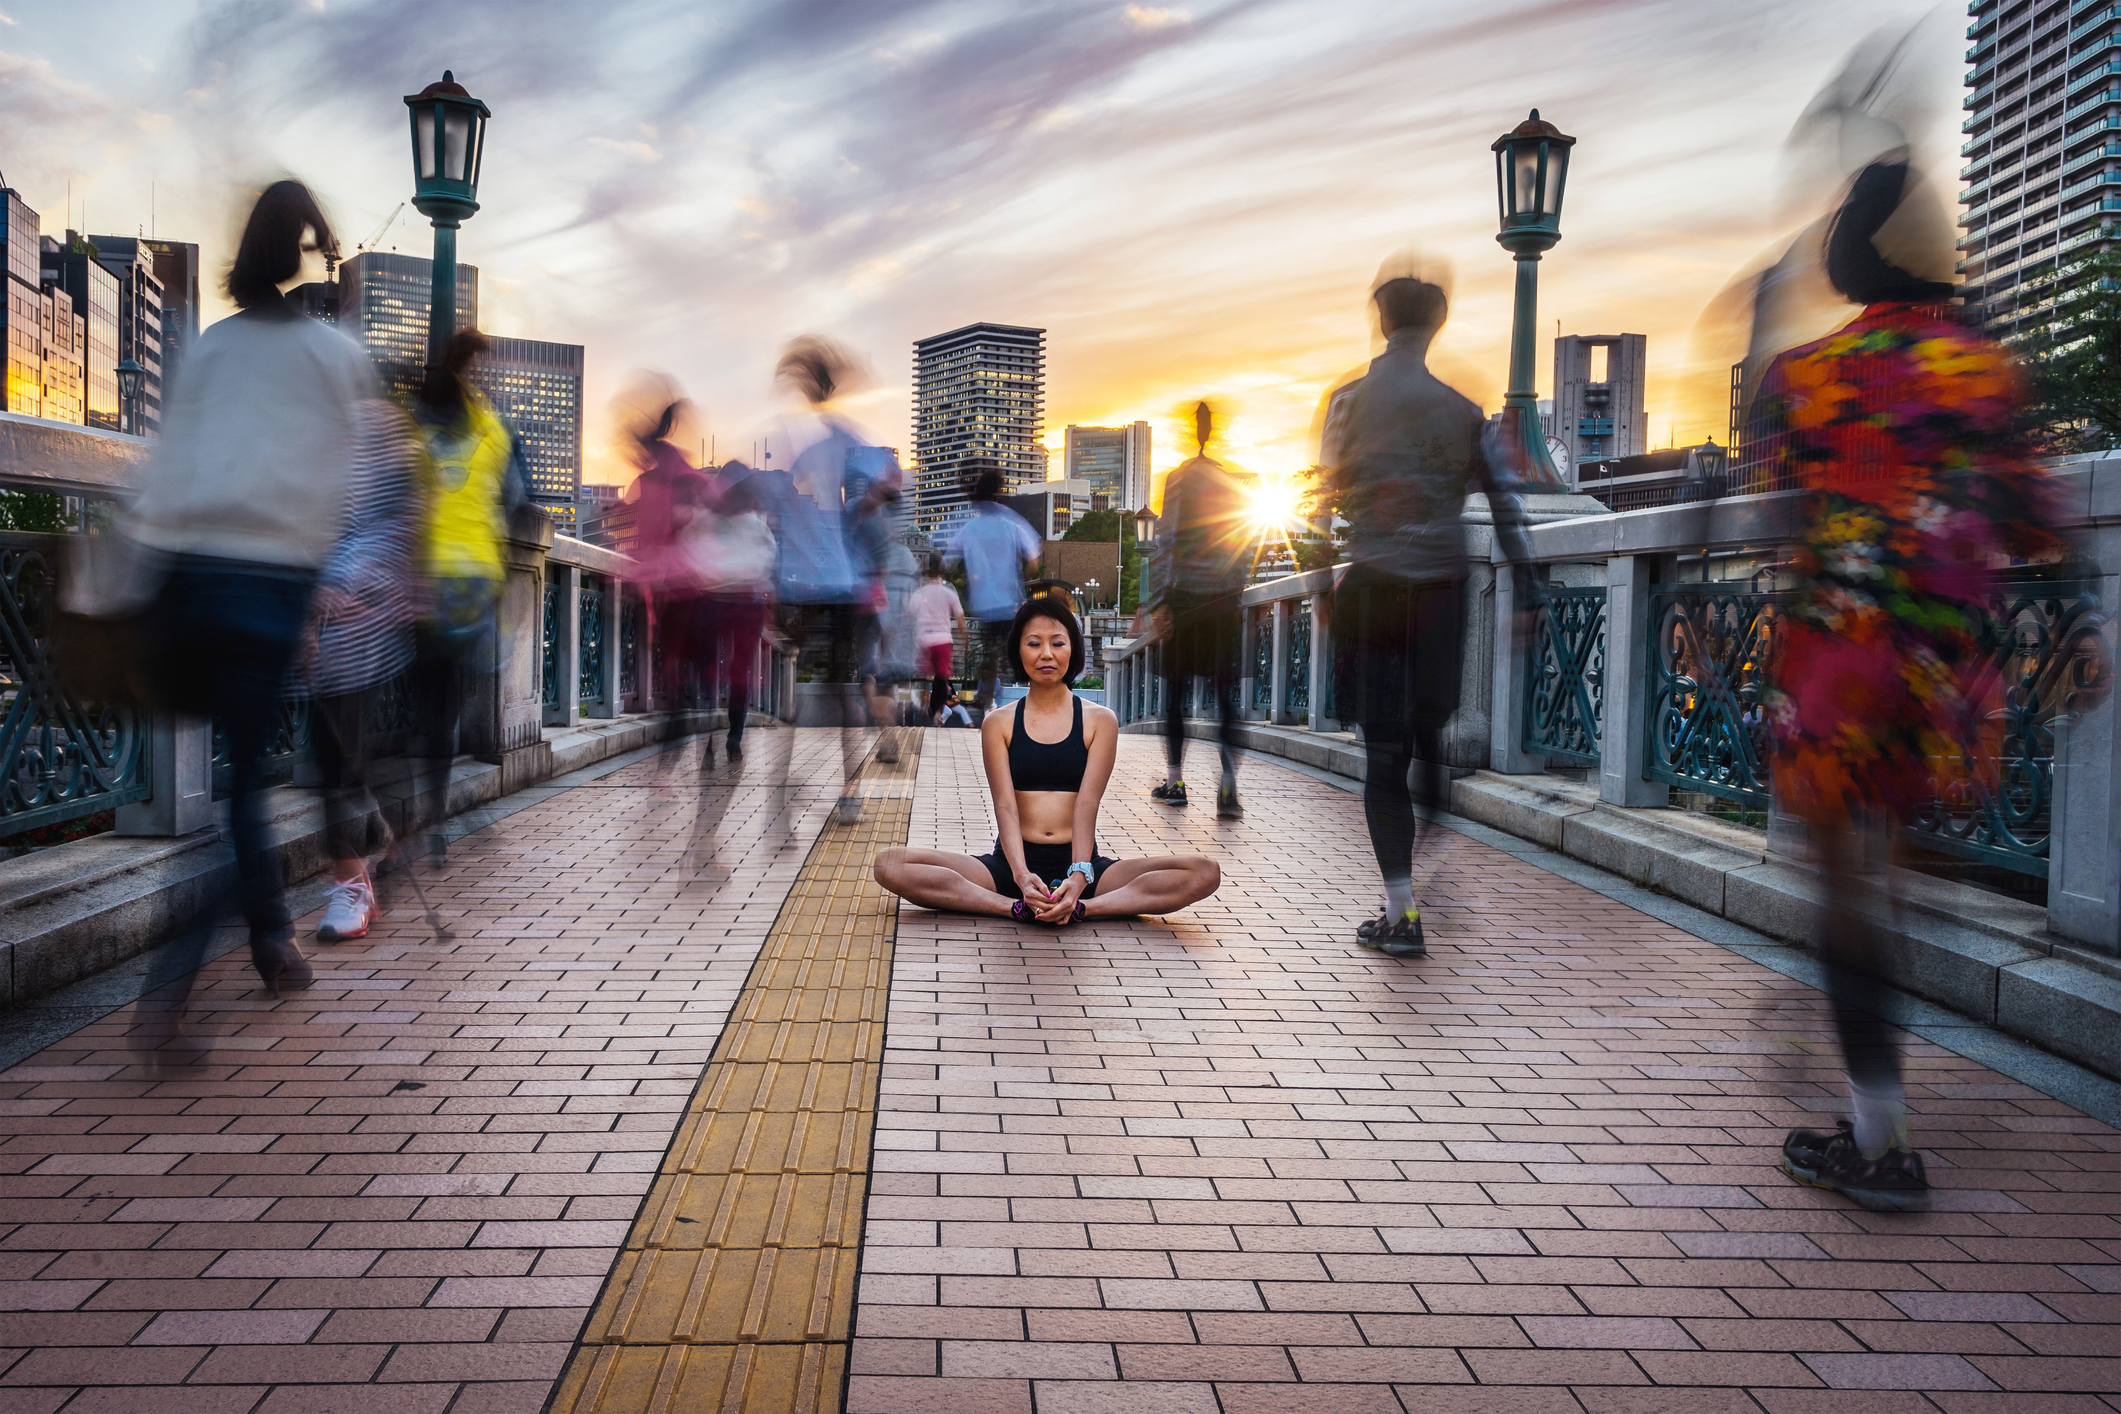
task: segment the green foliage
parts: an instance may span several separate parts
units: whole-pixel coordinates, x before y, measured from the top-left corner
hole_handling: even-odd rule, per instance
[[[1339,559],[1339,546],[1330,538],[1314,538],[1309,536],[1293,540],[1294,555],[1300,572],[1333,566]]]
[[[74,529],[73,519],[66,514],[64,498],[56,494],[14,490],[0,490],[0,529],[23,532],[63,533]]]
[[[1136,541],[1131,512],[1125,515],[1113,509],[1092,510],[1073,521],[1062,537],[1063,542],[1113,543],[1123,533],[1119,612],[1132,613],[1138,606],[1141,571],[1141,553]]]
[[[1061,538],[1066,542],[1084,541],[1110,543],[1120,536],[1120,513],[1111,509],[1093,510],[1074,520]],[[1130,528],[1128,539],[1133,539]]]
[[[2066,452],[2102,450],[2121,445],[2121,250],[2097,253],[2062,273],[2054,285],[2054,299],[2042,323],[2026,331],[2016,342],[2031,378],[2033,391],[2032,421],[2053,450]]]

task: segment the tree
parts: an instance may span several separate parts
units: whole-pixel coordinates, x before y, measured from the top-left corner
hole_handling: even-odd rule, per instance
[[[2060,452],[2105,450],[2121,444],[2121,251],[2103,251],[2069,268],[2056,279],[2053,299],[2040,323],[2028,329],[2016,343],[2032,381],[2032,420],[2050,446]]]

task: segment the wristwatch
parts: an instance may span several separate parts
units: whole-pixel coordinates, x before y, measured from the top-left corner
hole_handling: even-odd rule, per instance
[[[1070,875],[1079,873],[1083,875],[1087,886],[1094,886],[1096,879],[1096,872],[1094,864],[1084,861],[1072,862],[1066,873]]]

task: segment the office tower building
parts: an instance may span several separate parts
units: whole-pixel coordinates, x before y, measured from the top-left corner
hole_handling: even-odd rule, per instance
[[[529,464],[532,500],[551,517],[562,534],[575,534],[581,486],[584,346],[519,338],[493,337],[491,350],[474,366],[471,381],[483,391],[497,412],[520,437]]]
[[[163,343],[165,286],[157,271],[155,251],[141,249],[140,238],[92,237],[88,241],[96,262],[116,280],[118,296],[117,359],[132,359],[145,370],[141,391],[133,411],[138,436],[159,435],[167,373]]]
[[[77,424],[85,424],[86,362],[86,317],[76,310],[71,295],[55,284],[47,281],[40,284],[41,386],[42,418]],[[57,243],[44,237],[43,241],[55,247]]]
[[[967,512],[967,467],[976,460],[992,460],[1001,470],[1010,491],[1044,479],[1038,452],[1042,438],[1044,329],[978,322],[914,343],[916,485],[914,499],[917,528],[930,536],[945,534]]]
[[[156,286],[156,361],[152,365],[137,352],[127,354],[153,370],[154,397],[140,399],[147,415],[158,418],[162,388],[174,382],[183,357],[200,333],[200,258],[197,244],[137,236],[90,235],[89,240],[97,248],[104,263],[116,273],[119,263],[148,268]]]
[[[0,188],[0,221],[4,221],[6,256],[4,305],[0,305],[0,320],[4,320],[6,369],[4,385],[0,385],[0,410],[36,417],[44,416],[43,387],[44,328],[49,322],[41,272],[40,218],[12,188]]]
[[[427,258],[367,250],[338,266],[337,326],[367,348],[388,390],[407,403],[417,394],[426,362],[431,302],[432,262]],[[456,326],[460,330],[478,328],[477,271],[472,265],[458,264]]]
[[[1004,502],[1027,521],[1042,540],[1057,541],[1064,536],[1075,521],[1093,509],[1093,498],[1110,494],[1083,480],[1057,479],[1026,485],[1020,492],[1003,497]]]
[[[1067,426],[1064,441],[1064,478],[1091,483],[1095,508],[1115,507],[1130,512],[1149,502],[1152,429],[1147,421],[1137,421],[1123,427]]]
[[[2007,338],[2035,324],[2054,295],[2050,284],[2058,272],[2111,245],[2121,204],[2121,10],[2109,3],[2011,3],[2007,0],[1972,0],[1968,60],[1964,158],[1960,248],[1965,299],[1992,332]]]
[[[1568,336],[1555,339],[1553,434],[1561,441],[1572,467],[1641,453],[1647,449],[1645,382],[1646,337],[1635,333],[1604,336]]]
[[[63,289],[84,321],[85,339],[82,352],[84,421],[88,426],[111,431],[131,430],[123,426],[116,371],[121,356],[121,293],[118,278],[98,261],[96,249],[70,230],[63,243],[43,237],[42,274],[44,283]]]

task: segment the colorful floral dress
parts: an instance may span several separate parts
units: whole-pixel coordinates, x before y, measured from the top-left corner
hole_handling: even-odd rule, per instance
[[[1777,637],[1769,707],[1774,738],[1773,781],[1783,809],[1816,825],[1845,827],[1858,807],[1881,808],[1904,820],[1924,802],[1993,774],[2003,682],[1985,642],[1988,597],[2008,557],[2035,558],[2056,549],[2050,487],[2023,437],[2021,383],[2004,348],[1958,324],[1941,308],[1881,302],[1826,339],[1781,354],[1764,377],[1754,427],[1770,438],[1772,468],[1804,491],[1794,548],[1795,592]]]

